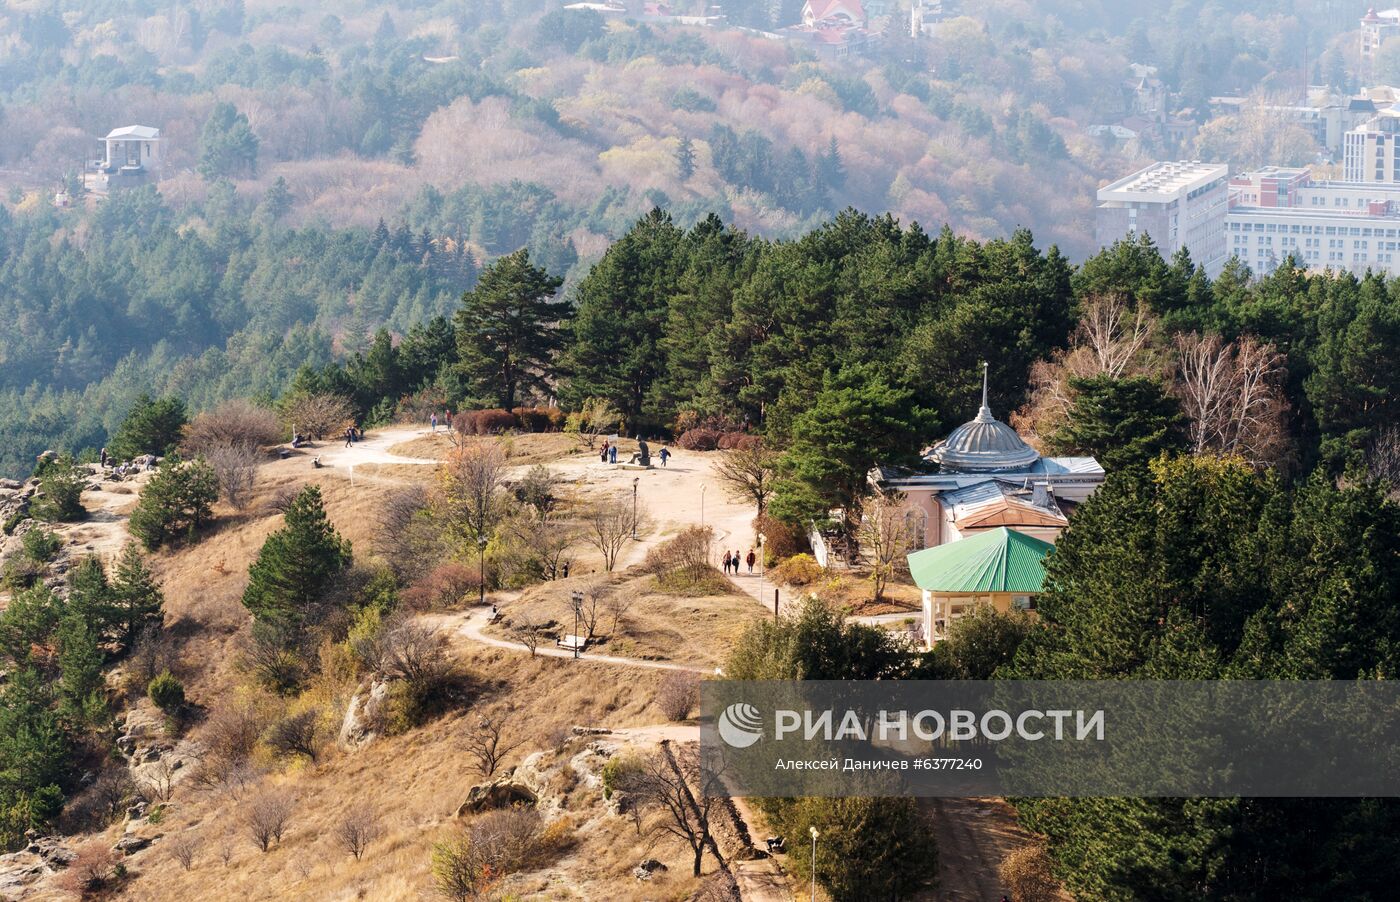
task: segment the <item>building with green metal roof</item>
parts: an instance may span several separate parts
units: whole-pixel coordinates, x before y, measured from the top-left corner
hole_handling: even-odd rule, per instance
[[[1055,546],[1036,537],[1003,526],[946,544],[914,552],[907,556],[911,574],[923,594],[925,640],[929,644],[945,636],[951,623],[981,604],[989,604],[1003,613],[1013,610],[1034,611],[1036,596],[1042,591],[1045,577],[1044,562]]]

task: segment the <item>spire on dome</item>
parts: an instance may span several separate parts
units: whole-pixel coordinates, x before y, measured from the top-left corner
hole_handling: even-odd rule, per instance
[[[976,418],[977,422],[991,422],[995,420],[988,402],[988,372],[989,364],[985,359],[982,363],[983,373],[982,402]]]

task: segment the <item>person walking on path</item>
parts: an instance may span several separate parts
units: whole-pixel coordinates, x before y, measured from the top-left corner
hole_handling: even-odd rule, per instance
[[[100,452],[100,466],[105,469],[108,464],[109,457],[107,449],[103,447]]]
[[[609,462],[613,464],[617,464],[617,445],[613,444],[608,448]]]
[[[662,467],[665,468],[671,455],[668,448],[663,446],[658,455],[660,459]]]
[[[353,426],[351,427],[347,427],[345,431],[345,440],[346,438],[345,446],[347,449],[351,447],[354,439],[355,432]]]
[[[723,570],[726,576],[729,574],[731,565],[731,554],[726,550],[723,560]]]
[[[756,556],[755,552],[751,547],[746,557],[746,561],[749,574],[753,573],[756,560]]]
[[[438,424],[438,418],[436,412],[433,412],[430,418],[431,429],[435,434]]]
[[[736,548],[732,554],[733,573],[737,576],[740,572],[740,568],[742,559],[740,554]]]
[[[607,463],[610,444],[608,440],[604,439],[601,449],[600,462]]]

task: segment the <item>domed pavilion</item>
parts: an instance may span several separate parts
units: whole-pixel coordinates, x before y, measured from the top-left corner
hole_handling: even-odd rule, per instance
[[[933,547],[1005,525],[1052,543],[1068,522],[1068,514],[1104,481],[1104,470],[1093,457],[1045,457],[1023,440],[1012,427],[997,419],[989,405],[985,363],[982,405],[974,417],[924,453],[925,468],[913,470],[878,467],[871,477],[882,488],[904,493],[911,517],[917,518],[918,548]]]

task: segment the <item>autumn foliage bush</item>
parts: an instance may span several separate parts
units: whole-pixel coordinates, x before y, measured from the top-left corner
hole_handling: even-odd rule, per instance
[[[750,450],[762,445],[762,438],[755,434],[739,431],[732,431],[720,434],[717,440],[717,446],[719,450]]]
[[[684,450],[697,451],[712,451],[718,449],[721,433],[708,427],[695,427],[687,430],[681,434],[677,440],[677,444]]]
[[[453,606],[479,588],[479,570],[457,562],[448,562],[440,565],[402,591],[400,596],[403,604],[411,610],[429,610]]]
[[[519,428],[520,422],[516,415],[504,409],[496,408],[461,412],[454,417],[453,424],[458,431],[464,434],[477,436],[498,434]]]
[[[553,407],[517,407],[512,410],[512,414],[516,417],[520,428],[528,432],[537,433],[562,431],[565,421],[565,414],[561,409]]]
[[[820,580],[826,573],[811,554],[796,554],[784,560],[770,572],[771,579],[781,584],[801,587],[810,585]]]

